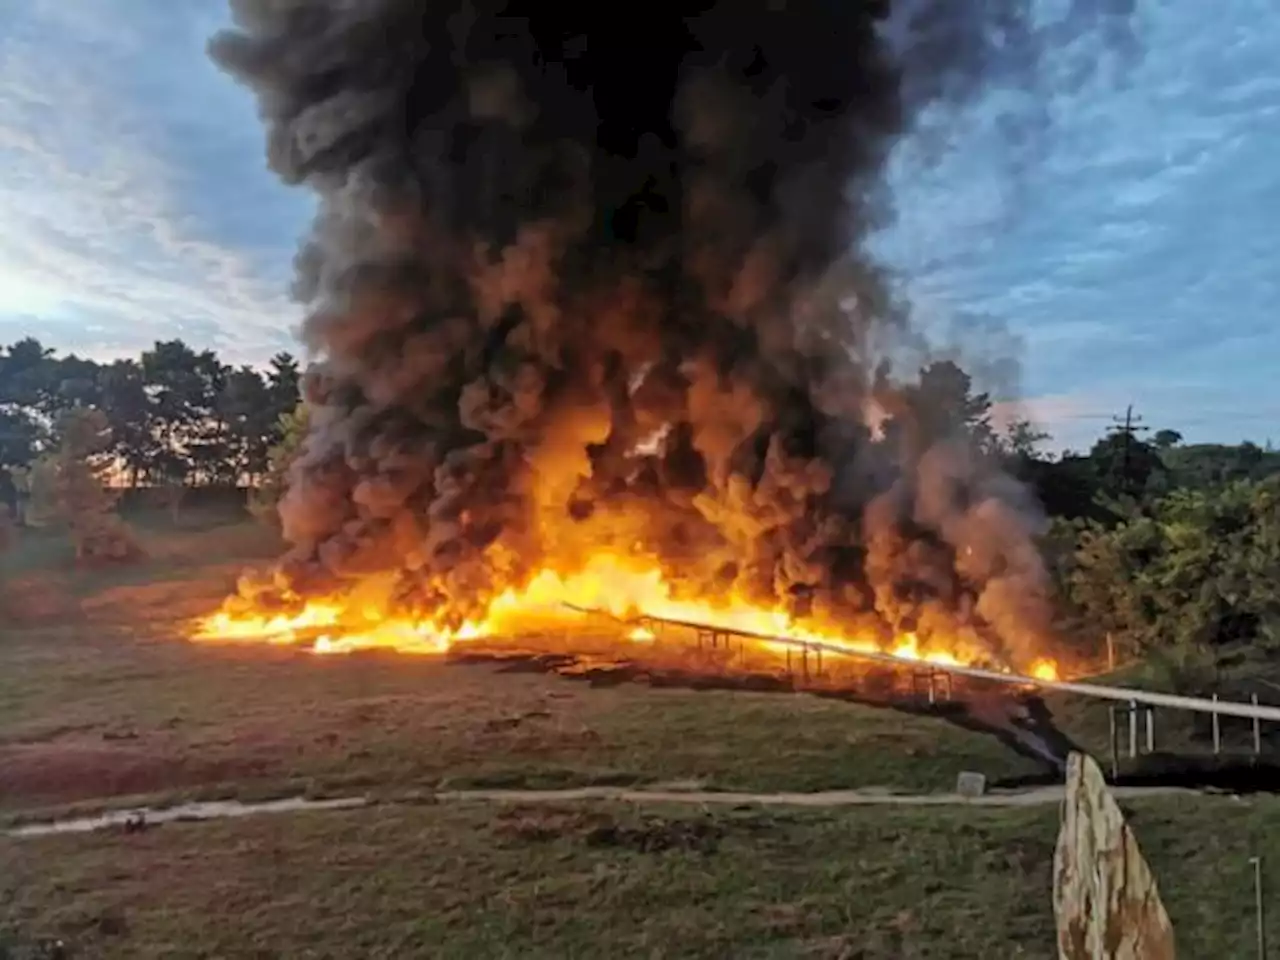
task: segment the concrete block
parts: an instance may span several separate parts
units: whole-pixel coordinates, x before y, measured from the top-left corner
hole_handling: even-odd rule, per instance
[[[971,798],[984,796],[986,788],[986,778],[982,773],[970,771],[962,771],[957,775],[956,793],[962,797]]]

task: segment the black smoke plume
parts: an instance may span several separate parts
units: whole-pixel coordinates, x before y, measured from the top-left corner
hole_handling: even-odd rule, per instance
[[[1031,87],[1041,46],[1091,31],[1110,38],[1128,12],[1097,0],[1075,0],[1065,14],[1043,25],[1021,0],[730,0],[572,11],[490,0],[232,0],[235,28],[212,41],[215,61],[255,91],[267,127],[269,164],[287,184],[308,184],[320,201],[313,233],[298,256],[297,294],[308,310],[302,336],[316,359],[305,380],[312,426],[280,510],[290,550],[271,577],[241,587],[258,604],[275,597],[379,591],[378,603],[452,623],[482,613],[490,596],[546,565],[567,569],[601,547],[651,558],[682,587],[717,597],[731,592],[804,615],[877,630],[976,631],[1012,660],[1048,629],[1043,573],[1032,539],[1035,510],[1023,492],[890,378],[872,351],[878,330],[906,322],[882,270],[861,248],[886,209],[878,185],[888,150],[927,105],[971,97],[987,79]],[[872,434],[869,410],[891,415],[893,429]]]

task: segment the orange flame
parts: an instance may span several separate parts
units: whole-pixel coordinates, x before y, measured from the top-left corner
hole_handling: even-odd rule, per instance
[[[461,628],[449,631],[428,620],[384,615],[379,603],[352,598],[312,600],[294,615],[242,613],[229,606],[197,623],[194,641],[242,642],[308,646],[316,654],[338,654],[381,648],[411,654],[441,654],[470,641],[569,628],[582,624],[592,610],[607,613],[623,621],[643,616],[784,639],[818,641],[855,652],[888,653],[901,659],[943,665],[964,665],[982,661],[987,654],[976,641],[931,639],[927,644],[914,634],[904,635],[886,649],[872,637],[853,637],[800,625],[783,610],[762,608],[732,597],[718,602],[677,598],[659,569],[606,553],[594,556],[582,569],[568,576],[544,568],[522,590],[508,589],[495,596],[482,620],[464,623]],[[1028,675],[1049,681],[1058,678],[1057,664],[1047,659],[1035,662]],[[623,634],[635,643],[652,643],[658,638],[648,626],[635,626]],[[761,639],[754,647],[783,653],[779,645]],[[362,592],[375,597],[380,593],[375,583]]]

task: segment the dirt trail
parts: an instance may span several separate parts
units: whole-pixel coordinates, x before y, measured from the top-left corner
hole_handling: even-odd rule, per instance
[[[348,810],[384,805],[419,803],[424,799],[437,802],[568,803],[589,801],[737,806],[786,806],[806,808],[829,808],[864,805],[1021,807],[1062,802],[1065,793],[1061,785],[1014,791],[999,791],[971,798],[955,794],[900,794],[877,789],[767,793],[711,791],[670,786],[648,789],[599,787],[541,790],[501,789],[440,791],[423,797],[380,799],[359,796],[316,800],[298,797],[255,803],[232,801],[197,802],[169,807],[116,809],[92,816],[28,823],[0,832],[0,836],[18,838],[157,825],[168,822],[188,822],[310,810]],[[1111,792],[1119,799],[1175,794],[1196,795],[1199,791],[1180,788],[1148,787],[1114,787]]]
[[[569,802],[590,800],[645,803],[675,803],[741,806],[757,805],[814,807],[818,808],[863,805],[937,806],[944,805],[987,806],[1030,806],[1063,801],[1063,786],[1047,786],[1023,790],[994,792],[975,797],[949,793],[923,794],[903,794],[874,789],[771,793],[731,792],[678,789],[629,789],[602,787],[548,790],[521,790],[517,789],[444,791],[434,795],[439,800],[480,800],[500,802]],[[1112,793],[1119,799],[1177,793],[1194,794],[1198,791],[1176,788],[1142,787],[1112,787]]]

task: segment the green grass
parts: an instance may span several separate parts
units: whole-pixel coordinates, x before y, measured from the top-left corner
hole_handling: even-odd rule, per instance
[[[258,529],[243,524],[151,528],[149,561],[121,571],[61,571],[29,561],[16,600],[36,600],[37,613],[0,634],[0,807],[13,810],[149,794],[218,796],[288,792],[376,791],[438,786],[533,786],[690,781],[721,788],[799,790],[872,786],[908,790],[950,790],[960,769],[979,769],[995,779],[1039,770],[992,739],[937,720],[800,695],[653,689],[634,683],[607,689],[557,677],[393,655],[327,658],[267,647],[229,648],[188,644],[182,635],[189,618],[212,610],[231,587],[244,558],[271,545]]]
[[[1053,956],[1050,865],[1058,810],[864,807],[824,812],[707,811],[612,804],[534,808],[441,803],[167,826],[147,832],[0,840],[0,958],[37,955],[42,941],[64,939],[73,957],[484,957],[1008,958]],[[915,791],[949,790],[962,768],[1006,778],[1039,770],[995,741],[937,720],[800,695],[651,689],[638,684],[601,688],[553,676],[395,656],[320,658],[289,650],[198,646],[183,640],[187,621],[216,607],[245,561],[270,557],[277,546],[261,528],[209,514],[189,515],[178,530],[153,515],[135,523],[150,559],[119,570],[75,570],[55,535],[30,536],[0,566],[11,621],[0,631],[0,820],[160,798],[264,798],[297,792],[398,794],[436,787],[528,787],[689,782],[712,788],[772,790],[878,787]],[[1280,863],[1280,802],[1181,799],[1150,800],[1137,807],[1136,830],[1159,879],[1186,957],[1248,956],[1252,927],[1249,855]],[[1105,746],[1106,708],[1064,700],[1055,705],[1070,732],[1100,752]]]
[[[889,958],[1045,958],[1055,954],[1050,892],[1056,809],[862,809],[834,812],[698,811],[606,805],[548,807],[442,804],[164,826],[149,832],[1,842],[0,908],[11,944],[61,937],[77,956],[112,958],[287,957],[592,958],[596,957]],[[1182,957],[1251,957],[1253,928],[1250,856],[1260,852],[1268,865],[1280,864],[1280,802],[1164,799],[1138,804],[1134,825],[1173,919]]]

